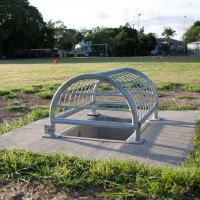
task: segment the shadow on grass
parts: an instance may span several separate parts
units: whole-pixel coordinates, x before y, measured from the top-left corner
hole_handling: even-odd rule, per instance
[[[184,56],[180,57],[170,56],[169,57],[165,56],[148,56],[142,57],[143,56],[139,57],[92,57],[76,57],[70,58],[72,57],[58,59],[59,61],[59,63],[55,63],[55,65],[61,63],[59,64],[68,63],[103,63],[126,62],[162,62],[181,62],[179,63],[186,62],[190,63],[193,62],[200,62],[200,56]],[[0,64],[54,64],[54,62],[55,58],[31,58],[29,59],[8,59],[0,60]]]

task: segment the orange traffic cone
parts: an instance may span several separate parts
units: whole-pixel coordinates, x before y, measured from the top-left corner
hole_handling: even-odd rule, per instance
[[[55,58],[54,63],[59,63],[59,61],[60,60],[56,59]]]

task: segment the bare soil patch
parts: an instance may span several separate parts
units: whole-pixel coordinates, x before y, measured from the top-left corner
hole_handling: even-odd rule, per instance
[[[34,94],[21,94],[20,98],[16,99],[11,99],[5,100],[1,98],[0,99],[0,123],[6,122],[4,121],[10,122],[16,119],[16,118],[25,117],[28,112],[31,108],[35,106],[50,105],[50,99],[41,99]],[[179,91],[159,91],[159,101],[160,105],[173,105],[182,106],[186,105],[188,106],[192,106],[198,109],[200,108],[200,93],[191,92]],[[21,109],[11,110],[7,109],[8,107],[14,105],[21,105],[24,107]]]
[[[34,182],[3,182],[0,181],[0,199],[5,200],[75,200],[73,199],[82,200],[102,200],[105,198],[101,197],[99,197],[96,195],[104,191],[103,190],[99,188],[88,189],[86,190],[81,189],[77,191],[71,191],[52,184],[52,183],[48,182],[44,183]]]
[[[29,111],[30,111],[32,107],[37,106],[50,105],[50,99],[42,99],[38,98],[35,94],[23,94],[19,97],[21,98],[13,99],[7,99],[9,100],[1,99],[0,97],[0,123],[7,122],[5,121],[10,122],[16,119],[21,117],[25,117],[28,112]],[[16,105],[21,105],[23,108],[16,109],[10,110],[8,108]]]
[[[193,106],[199,108],[200,108],[200,93],[193,92],[179,91],[162,91],[158,92],[159,96],[159,102],[162,106],[162,104],[173,105],[184,105]]]

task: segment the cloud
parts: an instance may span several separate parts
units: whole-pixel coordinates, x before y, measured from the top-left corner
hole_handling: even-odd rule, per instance
[[[85,1],[77,0],[70,1],[62,0],[29,0],[32,6],[36,6],[43,16],[45,21],[47,21],[50,19],[63,21],[67,27],[72,28],[80,29],[81,28],[92,28],[97,26],[112,27],[119,27],[127,22],[131,25],[134,25],[136,29],[138,26],[138,14],[141,14],[139,21],[140,27],[144,27],[145,32],[152,32],[156,33],[161,36],[164,27],[170,27],[175,30],[176,30],[177,34],[176,38],[181,38],[183,31],[184,21],[186,28],[191,26],[194,22],[200,19],[200,14],[199,10],[200,6],[200,0],[191,1],[191,0],[142,0],[100,0],[83,0]],[[188,16],[184,20],[184,16]]]
[[[110,15],[109,14],[105,12],[97,11],[96,14],[98,17],[98,18],[103,19],[109,19],[110,17]]]
[[[176,34],[175,38],[181,38],[182,34],[183,34],[184,22],[182,17],[178,16],[171,16],[157,15],[153,16],[152,16],[147,19],[145,19],[139,24],[145,28],[145,32],[152,32],[157,33],[160,38],[164,28],[165,27],[169,27],[176,31],[177,35]]]

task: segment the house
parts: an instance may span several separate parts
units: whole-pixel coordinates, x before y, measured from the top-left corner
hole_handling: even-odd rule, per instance
[[[198,41],[196,42],[188,43],[187,46],[188,54],[191,55],[200,55],[200,41]]]
[[[156,40],[157,44],[156,47],[151,53],[156,55],[157,54],[166,54],[167,52],[171,54],[179,54],[184,52],[184,45],[182,41],[177,40],[170,38],[169,38],[167,43],[166,38],[157,38]],[[166,45],[169,45],[169,49],[164,49],[165,44]]]
[[[78,56],[91,56],[93,54],[92,45],[91,43],[87,42],[82,42],[80,43],[75,46],[74,53],[75,54]]]

